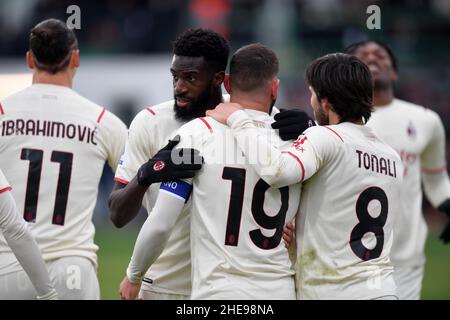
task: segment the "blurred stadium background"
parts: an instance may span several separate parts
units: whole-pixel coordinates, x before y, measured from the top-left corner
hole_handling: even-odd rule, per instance
[[[66,21],[70,15],[66,11],[69,5],[78,5],[81,10],[81,29],[76,31],[80,43],[81,65],[74,83],[74,90],[114,112],[128,125],[139,109],[173,98],[169,68],[171,57],[171,42],[179,32],[188,27],[209,27],[226,35],[231,43],[233,51],[242,45],[252,42],[261,42],[274,48],[279,55],[281,66],[281,91],[277,106],[298,107],[309,111],[309,98],[304,79],[304,68],[309,61],[322,54],[338,51],[352,42],[367,39],[383,39],[391,45],[399,59],[400,76],[396,89],[397,97],[431,108],[439,113],[446,127],[447,139],[447,158],[450,160],[450,29],[450,0],[400,0],[396,1],[356,0],[108,0],[0,0],[0,99],[30,84],[32,79],[24,61],[29,31],[39,21],[52,17]],[[114,228],[108,217],[107,198],[112,186],[113,173],[106,169],[101,184],[94,220],[97,227],[96,241],[99,246],[99,277],[103,299],[118,299],[118,284],[123,277],[139,227],[145,218],[145,211],[130,225],[120,230]],[[438,235],[446,219],[443,214],[436,212],[425,200],[424,207],[430,231],[426,249],[427,261],[423,292],[423,299],[450,299],[450,248],[438,240]],[[381,8],[381,30],[370,30],[365,26],[368,15],[365,10],[372,3]]]

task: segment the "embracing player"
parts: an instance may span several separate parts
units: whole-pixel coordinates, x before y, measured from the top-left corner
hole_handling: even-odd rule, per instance
[[[389,257],[393,236],[393,225],[398,213],[397,201],[402,182],[402,164],[396,152],[382,141],[364,124],[370,117],[372,109],[372,80],[369,69],[360,61],[349,55],[337,53],[318,58],[309,65],[306,72],[311,96],[311,104],[319,126],[307,129],[289,149],[280,150],[260,135],[250,116],[236,104],[223,104],[206,114],[229,125],[240,148],[248,159],[253,154],[259,154],[253,168],[272,187],[281,187],[303,182],[303,188],[300,203],[300,212],[296,220],[297,259],[296,270],[296,286],[298,299],[397,299],[392,267]]]
[[[182,125],[188,121],[205,115],[205,111],[214,107],[229,96],[222,96],[221,86],[225,75],[229,52],[229,45],[227,40],[214,31],[202,29],[189,29],[179,35],[173,44],[174,56],[170,71],[173,77],[174,100],[168,101],[141,111],[131,123],[125,150],[115,176],[116,183],[110,197],[111,219],[117,227],[122,227],[135,217],[142,205],[151,212],[158,194],[159,184],[154,183],[160,180],[161,172],[156,172],[153,168],[155,161],[149,161],[167,142]],[[189,206],[184,207],[183,212],[162,254],[152,265],[143,280],[140,295],[141,299],[189,299],[191,288],[191,273],[189,241]],[[301,113],[292,114],[288,112],[286,117],[282,116],[277,124],[281,138],[288,139],[293,132],[301,132],[305,127],[291,125],[291,119],[303,119],[306,115]],[[178,173],[165,170],[164,177],[183,178]],[[169,152],[165,157],[158,158],[166,163],[172,163]],[[173,147],[177,142],[171,142],[168,147]]]
[[[188,123],[176,132],[181,136],[180,146],[195,148],[202,155],[204,163],[202,168],[193,179],[175,181],[163,184],[154,207],[139,234],[125,280],[121,287],[122,298],[132,299],[137,294],[145,271],[159,255],[172,231],[176,231],[177,221],[183,213],[187,200],[191,198],[191,223],[190,227],[192,275],[192,299],[295,299],[294,273],[292,261],[282,239],[284,225],[293,219],[298,209],[301,185],[279,188],[271,188],[264,182],[247,162],[227,127],[209,118],[199,118]],[[258,127],[257,134],[275,144],[288,146],[292,142],[283,142],[271,125],[274,121],[270,115],[277,96],[278,84],[278,59],[272,50],[260,44],[252,44],[241,48],[233,56],[230,63],[230,76],[224,86],[229,89],[232,101],[238,102],[245,106],[251,120]]]

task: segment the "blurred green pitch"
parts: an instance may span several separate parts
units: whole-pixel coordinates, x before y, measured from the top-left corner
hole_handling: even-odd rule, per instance
[[[125,271],[129,261],[137,234],[137,230],[124,229],[118,230],[104,230],[98,230],[96,237],[96,242],[100,248],[98,253],[99,259],[99,265],[98,274],[101,290],[101,299],[119,299],[118,289],[120,283],[125,275]],[[438,239],[438,234],[430,234],[427,242],[426,249],[427,261],[424,280],[423,284],[422,299],[450,299],[450,245],[445,245]]]

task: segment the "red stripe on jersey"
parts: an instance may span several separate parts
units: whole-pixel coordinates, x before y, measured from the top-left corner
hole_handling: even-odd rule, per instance
[[[432,169],[422,168],[422,171],[429,174],[433,174],[440,173],[446,170],[447,168],[447,164],[446,164],[442,166],[441,167]]]
[[[2,114],[3,116],[4,112],[3,108],[0,102],[0,114]]]
[[[209,129],[210,133],[213,133],[212,127],[210,125],[203,117],[198,118],[205,124],[208,129]]]
[[[305,169],[303,164],[301,160],[294,154],[288,151],[287,152],[283,152],[283,153],[287,153],[296,159],[300,165],[302,170],[302,177],[300,182],[302,182],[304,180],[305,174]]]
[[[344,143],[344,141],[338,133],[334,130],[326,126],[324,126],[325,128],[331,131]]]
[[[151,107],[148,107],[147,109],[151,114],[155,116],[156,114]]]
[[[2,189],[0,189],[0,194],[7,191],[9,191],[13,188],[11,186],[7,186],[9,187],[6,187]]]
[[[106,110],[106,108],[103,108],[103,109],[99,116],[97,120],[97,123],[101,123],[100,122]]]
[[[123,179],[115,177],[114,180],[120,182],[124,184],[128,184],[130,182]]]

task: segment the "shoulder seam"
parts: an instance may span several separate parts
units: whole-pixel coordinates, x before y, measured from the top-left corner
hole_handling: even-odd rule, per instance
[[[210,133],[213,133],[213,130],[211,126],[204,117],[199,117],[198,119],[202,121],[207,128],[209,129]]]
[[[302,182],[304,181],[305,173],[305,168],[302,162],[298,156],[297,156],[293,153],[289,151],[285,151],[281,153],[286,153],[295,158],[298,163],[299,163],[302,170],[302,176],[300,182]]]
[[[104,106],[103,108],[99,116],[98,115],[97,124],[98,124],[100,123],[105,113],[106,109]]]
[[[153,110],[151,106],[147,107],[146,110],[154,116],[156,116],[156,112]]]
[[[12,187],[10,186],[8,186],[2,189],[0,189],[0,194],[4,192],[12,190]]]
[[[345,143],[341,136],[334,130],[328,127],[329,126],[324,126],[324,128],[328,129],[330,131],[341,140],[342,143]]]

